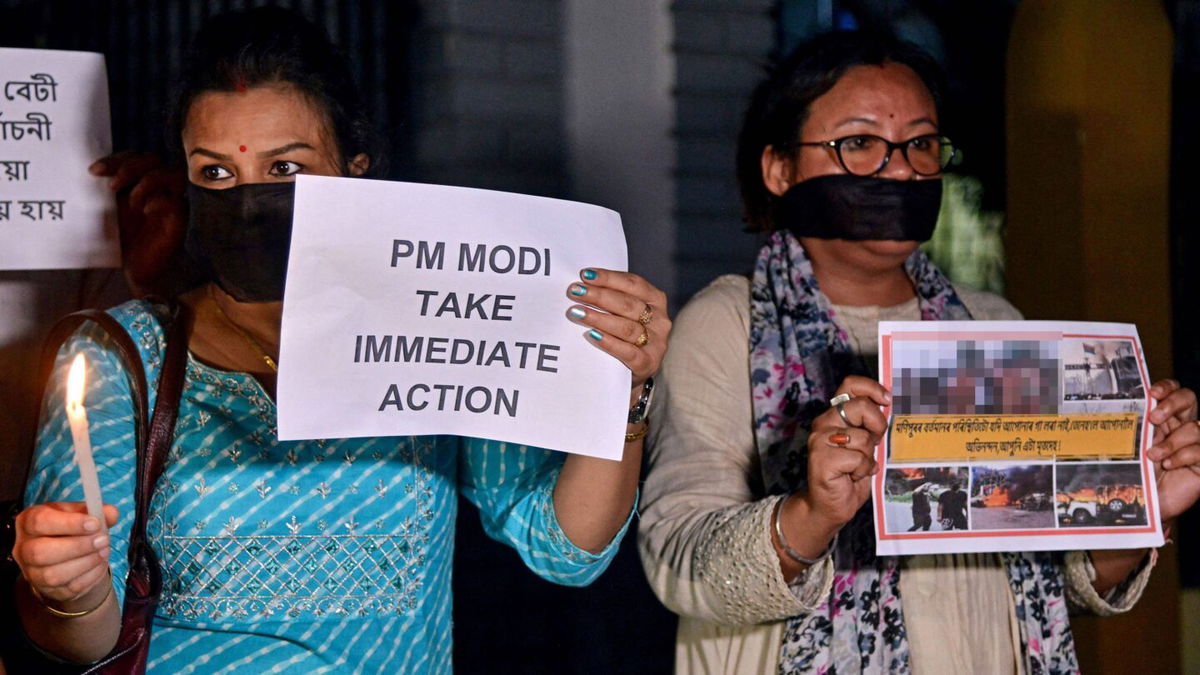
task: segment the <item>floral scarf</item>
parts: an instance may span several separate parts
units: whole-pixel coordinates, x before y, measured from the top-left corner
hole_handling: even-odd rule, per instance
[[[820,290],[803,247],[790,232],[775,232],[760,252],[752,281],[750,315],[750,363],[755,433],[767,494],[783,494],[807,487],[807,459],[805,447],[791,447],[797,430],[810,428],[813,419],[829,408],[828,400],[847,374],[869,375],[852,350],[846,332],[836,324],[832,306]],[[911,672],[899,587],[899,558],[874,555],[873,516],[868,502],[841,531],[833,557],[835,572],[831,596],[814,611],[791,618],[785,630],[780,665],[780,673]],[[1004,554],[1003,559],[1008,570],[1025,651],[1027,673],[1060,673],[1077,671],[1060,570],[1052,554]],[[916,251],[904,265],[917,293],[922,320],[966,320],[972,317],[951,286],[923,252]]]

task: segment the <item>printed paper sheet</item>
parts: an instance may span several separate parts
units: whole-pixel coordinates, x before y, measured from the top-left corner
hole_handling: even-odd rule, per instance
[[[585,328],[567,321],[567,288],[583,267],[626,268],[626,248],[618,214],[587,204],[476,189],[358,179],[299,176],[297,182],[293,234],[285,298],[278,391],[280,439],[449,434],[481,437],[612,459],[621,457],[630,386],[629,369],[585,340]]]
[[[1162,537],[1152,465],[1146,455],[1153,429],[1144,421],[1152,406],[1145,363],[1134,325],[1073,322],[971,322],[884,322],[880,323],[880,380],[893,394],[888,433],[876,449],[881,469],[873,481],[877,552],[882,555],[929,553],[1126,548],[1161,545]]]
[[[104,56],[96,53],[0,48],[0,270],[119,267],[120,253],[115,223],[110,217],[114,204],[104,178],[92,177],[87,171],[88,165],[111,152],[109,105]]]

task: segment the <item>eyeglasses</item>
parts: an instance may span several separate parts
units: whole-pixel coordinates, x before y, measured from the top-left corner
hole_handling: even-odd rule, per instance
[[[813,146],[827,147],[833,149],[842,168],[849,173],[858,176],[871,176],[883,170],[888,164],[894,151],[899,149],[916,174],[924,176],[938,175],[947,167],[961,160],[961,154],[947,137],[934,134],[921,135],[901,142],[893,142],[875,135],[858,134],[825,141],[791,143],[792,147]]]

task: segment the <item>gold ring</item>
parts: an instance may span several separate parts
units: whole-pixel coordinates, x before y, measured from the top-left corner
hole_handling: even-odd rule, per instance
[[[645,346],[649,342],[649,338],[648,334],[644,328],[641,333],[636,340],[634,344],[640,348]]]
[[[835,432],[829,436],[829,443],[834,446],[844,448],[850,443],[851,439],[850,435],[845,432]]]
[[[644,326],[650,323],[653,317],[653,308],[647,303],[637,320],[640,324]]]

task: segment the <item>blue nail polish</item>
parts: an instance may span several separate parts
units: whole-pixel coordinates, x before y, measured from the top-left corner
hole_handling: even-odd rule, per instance
[[[578,296],[582,296],[586,295],[587,291],[586,287],[579,284],[574,284],[570,289],[571,295]]]
[[[581,277],[585,280],[590,281],[596,279],[598,275],[596,271],[592,269],[584,269],[581,274]]]
[[[602,340],[602,335],[598,330],[592,329],[587,332],[587,336],[591,339],[598,342]]]
[[[587,316],[586,311],[579,307],[572,307],[569,311],[569,315],[573,318],[577,320],[582,320]]]

